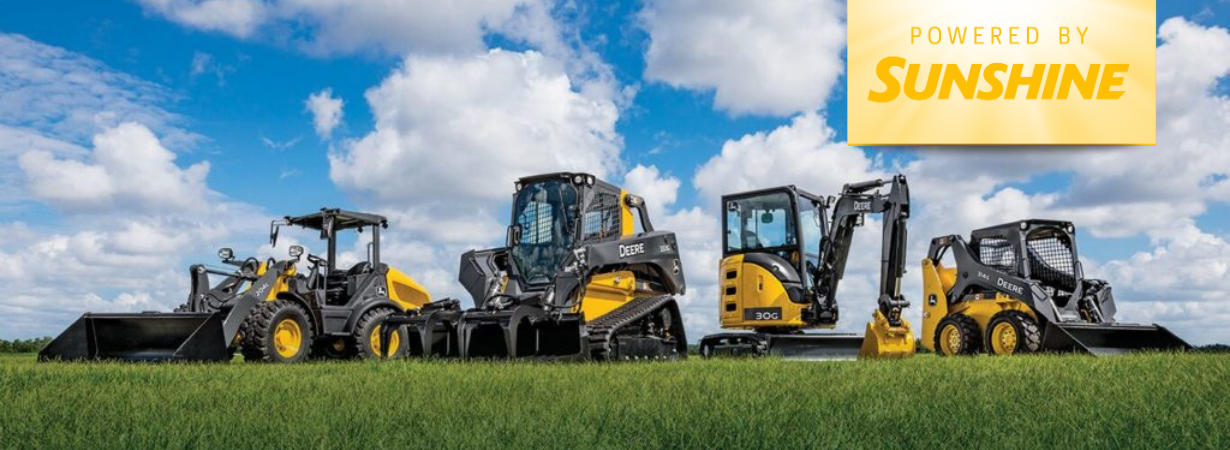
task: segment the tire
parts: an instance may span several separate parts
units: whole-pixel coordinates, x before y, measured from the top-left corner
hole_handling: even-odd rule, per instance
[[[326,360],[346,360],[354,358],[356,348],[351,337],[320,337],[315,340],[313,350],[311,355],[313,359]]]
[[[942,356],[949,356],[972,355],[981,351],[982,343],[981,334],[976,322],[968,316],[957,313],[944,318],[938,325],[936,330],[934,346],[936,353]]]
[[[306,310],[296,302],[284,298],[269,302],[263,302],[255,307],[241,326],[242,340],[241,349],[245,361],[260,362],[291,363],[304,361],[310,356],[313,342],[313,328]]]
[[[352,333],[355,346],[355,353],[358,358],[365,359],[383,359],[384,357],[377,349],[375,343],[379,343],[379,327],[386,317],[395,312],[392,308],[382,307],[376,307],[363,314],[356,324]],[[393,343],[393,347],[388,356],[391,359],[400,357],[405,354],[407,346],[407,334],[404,327],[400,327],[392,334],[390,339]]]
[[[984,347],[988,353],[999,355],[1024,354],[1041,351],[1041,339],[1040,330],[1036,321],[1023,312],[1010,310],[1001,312],[992,317],[988,325],[984,338]]]

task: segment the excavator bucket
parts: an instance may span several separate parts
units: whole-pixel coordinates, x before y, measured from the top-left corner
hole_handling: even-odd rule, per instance
[[[231,357],[228,347],[229,341],[224,334],[223,315],[215,313],[125,313],[103,314],[87,313],[76,321],[65,331],[39,352],[39,359],[43,361],[60,360],[193,361],[228,361]]]
[[[1138,351],[1164,351],[1191,350],[1190,345],[1165,328],[1159,325],[1115,324],[1047,323],[1043,336],[1042,347],[1047,350],[1084,352],[1100,356],[1116,355]]]
[[[555,360],[585,359],[589,357],[589,351],[580,316],[576,314],[564,314],[558,317],[548,317],[538,308],[520,306],[512,309],[497,311],[468,311],[461,316],[458,325],[462,358],[496,359],[501,358],[529,358]]]
[[[866,330],[859,357],[863,359],[902,358],[913,356],[916,351],[916,342],[909,323],[902,318],[900,326],[892,326],[881,312],[877,310],[874,315],[874,320],[868,324]]]

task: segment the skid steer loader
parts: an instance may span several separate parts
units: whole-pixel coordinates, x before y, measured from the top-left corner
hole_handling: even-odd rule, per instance
[[[795,359],[836,359],[906,357],[915,353],[915,343],[909,323],[900,315],[908,303],[900,293],[900,281],[904,272],[907,220],[910,212],[907,179],[899,174],[890,180],[876,180],[845,185],[839,198],[815,196],[792,185],[726,195],[722,198],[725,243],[719,274],[720,289],[719,314],[722,328],[748,330],[714,334],[702,338],[699,345],[701,355],[772,355]],[[843,276],[855,227],[862,225],[865,214],[883,214],[883,239],[881,251],[881,274],[878,305],[864,335],[803,332],[810,329],[834,328],[838,321],[837,286]],[[888,186],[888,192],[882,195],[878,189]]]
[[[380,262],[380,230],[388,225],[382,216],[324,208],[316,213],[274,221],[270,230],[270,243],[275,246],[281,226],[295,226],[318,231],[327,244],[326,258],[304,253],[303,246],[290,246],[291,259],[261,263],[253,259],[235,262],[228,248],[219,252],[224,261],[238,268],[234,271],[222,271],[198,265],[192,267],[193,291],[187,302],[172,313],[86,314],[39,353],[42,360],[77,360],[81,359],[227,361],[239,349],[247,361],[298,362],[313,356],[323,358],[380,357],[382,335],[379,324],[387,314],[416,308],[431,301],[429,293],[410,277]],[[367,259],[345,270],[336,268],[338,235],[342,230],[371,230]],[[391,353],[398,354],[405,334],[395,333],[386,339]],[[312,268],[307,274],[297,273],[296,265],[305,255]],[[210,288],[208,279],[209,274],[226,277]]]
[[[1189,350],[1191,346],[1162,326],[1117,323],[1114,319],[1116,308],[1110,286],[1106,281],[1085,278],[1077,253],[1075,228],[1071,222],[1035,219],[1009,223],[973,231],[969,242],[957,234],[932,239],[927,257],[922,262],[924,289],[922,345],[928,350],[947,356],[986,352],[1000,355],[1049,351],[1076,352],[1107,355],[1143,350]],[[956,267],[945,267],[941,260],[950,253]]]
[[[511,221],[505,247],[467,252],[461,257],[459,280],[474,299],[475,307],[462,311],[457,301],[440,301],[409,313],[391,316],[384,327],[386,333],[404,329],[411,337],[408,348],[413,356],[476,358],[528,358],[550,360],[586,359],[605,360],[686,358],[687,343],[679,308],[673,296],[685,292],[685,283],[674,233],[653,228],[642,199],[585,173],[554,173],[523,178],[516,182]]]

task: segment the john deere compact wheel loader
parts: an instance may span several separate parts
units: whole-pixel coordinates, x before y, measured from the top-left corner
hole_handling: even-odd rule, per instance
[[[380,262],[380,229],[388,225],[382,216],[326,208],[317,213],[287,218],[271,224],[270,243],[276,246],[279,227],[291,225],[320,231],[321,239],[327,241],[327,257],[306,256],[312,267],[308,275],[297,273],[295,267],[304,253],[302,246],[290,247],[291,260],[261,262],[251,259],[236,263],[227,248],[220,252],[224,261],[239,268],[234,271],[222,271],[199,265],[192,267],[193,291],[186,303],[171,313],[86,314],[39,353],[42,360],[71,360],[94,359],[139,360],[228,361],[238,349],[248,361],[297,362],[314,355],[326,358],[379,357],[382,337],[379,324],[385,316],[430,303],[430,296],[416,281]],[[338,232],[351,229],[371,231],[367,260],[342,271],[335,266]],[[398,354],[405,335],[396,333],[386,339],[392,354]],[[210,288],[209,274],[226,277]]]
[[[888,180],[876,180],[846,185],[838,199],[815,196],[791,185],[723,196],[724,249],[719,274],[720,292],[719,311],[722,328],[749,331],[719,333],[703,337],[699,345],[702,355],[772,355],[802,359],[848,359],[858,357],[906,357],[915,353],[915,342],[908,322],[900,314],[909,303],[899,294],[906,246],[906,222],[910,214],[908,185],[903,174]],[[884,215],[878,307],[863,336],[847,334],[807,333],[803,330],[833,328],[838,322],[837,286],[844,273],[855,227],[863,224],[864,214],[877,213]],[[878,189],[888,186],[888,192],[882,195]]]
[[[926,259],[922,262],[924,289],[922,345],[927,349],[946,356],[985,353],[1004,355],[1045,351],[1067,351],[1107,355],[1142,350],[1190,350],[1188,344],[1160,325],[1120,324],[1114,320],[1116,308],[1109,284],[1102,280],[1085,278],[1077,253],[1075,229],[1071,222],[1044,220],[1024,220],[973,231],[969,242],[957,234],[933,239]],[[950,252],[955,267],[945,267],[941,260]]]
[[[229,361],[237,349],[240,327],[250,310],[259,303],[274,300],[279,293],[286,292],[290,280],[296,276],[294,260],[260,262],[254,258],[236,260],[230,248],[222,248],[218,254],[223,263],[233,266],[233,270],[214,268],[201,264],[190,266],[192,288],[187,300],[172,313],[145,312],[137,313],[86,313],[39,352],[40,361],[101,359],[139,361]],[[209,275],[224,277],[211,287]]]
[[[386,321],[386,334],[403,327],[409,331],[412,355],[444,357],[626,360],[686,358],[687,343],[679,308],[673,296],[685,292],[685,283],[674,233],[653,228],[642,199],[585,173],[554,173],[523,178],[516,182],[511,221],[505,247],[470,251],[461,256],[460,281],[475,300],[475,307],[462,311],[457,302],[441,301]]]

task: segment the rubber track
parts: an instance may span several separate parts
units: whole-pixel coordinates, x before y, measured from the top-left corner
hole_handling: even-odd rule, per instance
[[[612,359],[611,350],[611,339],[620,328],[637,321],[656,311],[674,300],[673,296],[660,296],[638,298],[595,320],[587,323],[591,353],[595,359],[604,361]],[[682,320],[681,316],[673,320]]]

